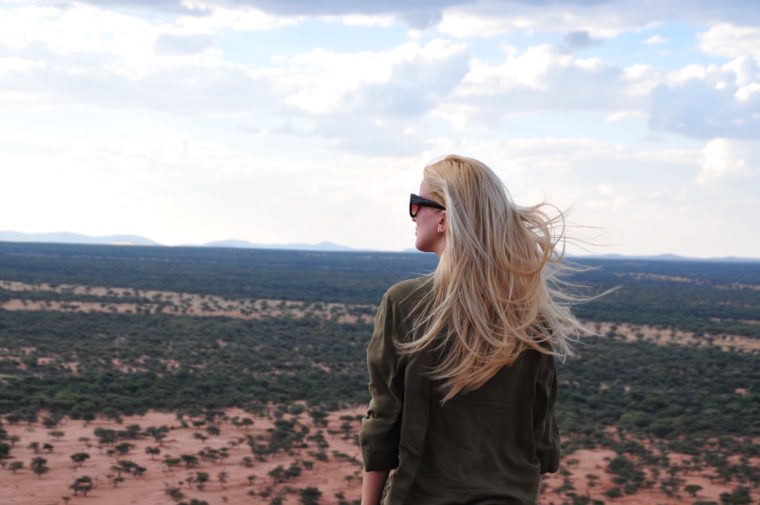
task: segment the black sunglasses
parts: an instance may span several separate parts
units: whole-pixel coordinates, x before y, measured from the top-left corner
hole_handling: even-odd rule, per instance
[[[409,213],[412,218],[415,218],[421,207],[429,207],[438,209],[445,210],[445,207],[436,202],[431,200],[412,193],[410,194],[409,209]]]

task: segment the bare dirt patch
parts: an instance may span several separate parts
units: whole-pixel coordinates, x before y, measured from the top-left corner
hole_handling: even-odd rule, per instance
[[[725,351],[737,351],[755,353],[760,351],[760,339],[756,339],[737,335],[720,334],[696,336],[693,332],[669,328],[662,328],[646,325],[636,325],[624,323],[600,322],[588,322],[585,326],[605,338],[614,338],[622,341],[631,342],[642,341],[662,345],[680,345],[698,347],[717,347]]]
[[[129,314],[141,313],[211,317],[225,317],[243,319],[258,319],[270,317],[288,317],[299,319],[307,316],[337,321],[342,324],[372,323],[376,306],[366,304],[312,303],[288,300],[260,299],[230,299],[218,296],[180,292],[149,290],[141,290],[130,288],[75,285],[63,285],[53,286],[47,283],[31,284],[14,281],[0,280],[0,288],[17,293],[45,293],[49,295],[62,294],[95,297],[102,297],[103,301],[50,300],[34,300],[22,297],[5,301],[0,306],[3,310],[55,311],[89,313],[93,312]],[[130,300],[114,301],[122,297]]]

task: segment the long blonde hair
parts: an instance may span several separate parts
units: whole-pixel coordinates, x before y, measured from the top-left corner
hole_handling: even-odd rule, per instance
[[[568,309],[573,297],[559,289],[563,283],[559,275],[572,268],[561,261],[564,255],[564,214],[559,210],[554,218],[544,212],[545,204],[524,208],[515,206],[499,177],[484,164],[471,158],[451,155],[424,168],[424,175],[430,198],[446,207],[445,231],[446,241],[438,265],[432,276],[432,292],[419,303],[415,324],[415,339],[397,344],[402,353],[411,354],[430,348],[442,351],[442,359],[431,372],[432,378],[441,382],[444,403],[460,393],[477,389],[497,373],[500,368],[511,365],[524,350],[529,349],[562,357],[569,353],[568,337],[585,331]]]

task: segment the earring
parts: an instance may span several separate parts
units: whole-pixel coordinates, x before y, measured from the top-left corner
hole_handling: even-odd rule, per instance
[[[444,232],[443,231],[443,226],[439,224],[437,228],[437,232],[440,233]]]

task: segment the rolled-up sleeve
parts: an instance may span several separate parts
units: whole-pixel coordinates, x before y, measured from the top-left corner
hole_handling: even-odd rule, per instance
[[[556,472],[559,468],[560,448],[560,436],[555,414],[555,406],[557,394],[557,381],[555,359],[549,355],[544,355],[540,357],[535,390],[534,411],[534,431],[537,455],[540,465],[540,473]]]
[[[367,350],[367,359],[369,374],[369,388],[371,399],[366,416],[363,418],[359,437],[365,471],[389,470],[398,466],[399,441],[402,403],[403,399],[403,370],[399,363],[399,358],[394,343],[398,330],[396,308],[390,297],[386,292],[376,316],[374,331]]]

